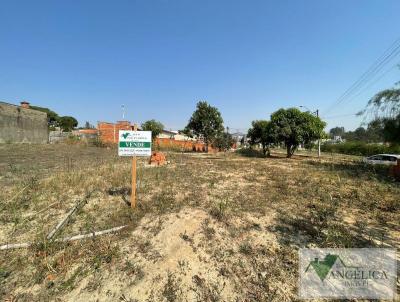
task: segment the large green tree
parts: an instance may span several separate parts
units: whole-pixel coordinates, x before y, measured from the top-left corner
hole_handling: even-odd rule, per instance
[[[208,147],[211,142],[224,130],[223,124],[223,120],[221,114],[217,108],[210,106],[206,101],[201,101],[197,103],[196,109],[193,113],[185,129],[185,133],[197,135],[196,136],[203,139],[206,147],[206,151],[208,151]]]
[[[250,144],[253,145],[257,144],[261,144],[264,156],[268,153],[268,157],[270,154],[269,146],[275,142],[275,138],[271,130],[271,122],[266,120],[256,120],[252,122],[252,127],[248,130],[248,134],[247,135],[250,140]]]
[[[151,131],[152,133],[152,137],[153,141],[159,134],[161,134],[164,128],[164,125],[160,122],[153,119],[151,120],[149,120],[141,124],[142,130],[147,131]]]
[[[63,116],[59,118],[58,123],[60,127],[63,131],[68,132],[72,131],[78,125],[78,121],[73,117],[69,116]]]
[[[322,138],[324,134],[323,130],[326,125],[320,118],[308,112],[303,112],[296,108],[290,108],[288,109],[280,109],[271,115],[271,134],[277,143],[284,143],[287,149],[287,157],[290,158],[301,143],[308,144],[315,140]]]
[[[332,138],[336,137],[334,136],[339,136],[343,137],[345,133],[345,128],[343,127],[335,127],[331,129],[330,129],[329,133]]]

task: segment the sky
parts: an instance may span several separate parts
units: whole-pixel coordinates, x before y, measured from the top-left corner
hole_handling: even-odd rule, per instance
[[[162,122],[166,129],[178,130],[185,127],[198,101],[205,100],[220,110],[225,124],[233,131],[247,131],[253,119],[269,119],[271,113],[280,108],[305,106],[311,110],[319,109],[322,117],[328,124],[326,130],[340,125],[350,130],[360,126],[362,118],[350,115],[362,110],[370,98],[380,90],[391,87],[400,80],[400,69],[394,66],[400,63],[400,55],[393,59],[367,88],[327,111],[338,99],[400,35],[398,16],[400,1],[313,0],[295,1],[175,0],[153,1],[149,0],[41,1],[0,0],[0,100],[16,104],[25,99],[34,105],[50,108],[61,115],[75,116],[81,125],[88,121],[96,125],[98,121],[114,122],[122,119],[122,104],[125,108],[125,119],[139,123],[153,118]]]

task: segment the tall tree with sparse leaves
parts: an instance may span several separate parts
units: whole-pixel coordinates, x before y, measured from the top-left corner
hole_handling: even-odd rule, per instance
[[[370,123],[380,124],[383,129],[382,130],[383,137],[385,141],[394,144],[400,144],[400,93],[399,82],[396,87],[384,90],[378,93],[369,101],[366,109],[359,114],[364,114],[366,115],[371,114],[374,116],[374,120]]]
[[[208,147],[211,142],[216,138],[219,133],[223,132],[224,129],[223,124],[223,120],[221,114],[217,108],[210,106],[206,101],[201,101],[197,103],[196,109],[193,113],[185,129],[185,133],[192,133],[198,137],[203,138],[206,148],[206,152],[208,152]]]

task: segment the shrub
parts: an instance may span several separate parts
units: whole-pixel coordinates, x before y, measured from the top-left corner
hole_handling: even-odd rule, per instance
[[[246,157],[255,157],[262,158],[266,157],[261,150],[253,148],[240,148],[235,151],[236,153]]]
[[[321,151],[326,152],[339,153],[352,155],[367,156],[375,154],[389,153],[392,154],[400,154],[400,145],[393,145],[389,146],[377,144],[369,144],[361,142],[344,142],[346,143],[332,144],[325,144],[321,146]]]

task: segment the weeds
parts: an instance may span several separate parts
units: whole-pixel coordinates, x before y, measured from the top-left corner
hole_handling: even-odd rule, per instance
[[[173,273],[169,272],[167,274],[167,280],[165,284],[162,292],[162,296],[169,302],[179,301],[178,300],[178,299],[181,293],[178,282],[180,282],[179,281]]]

